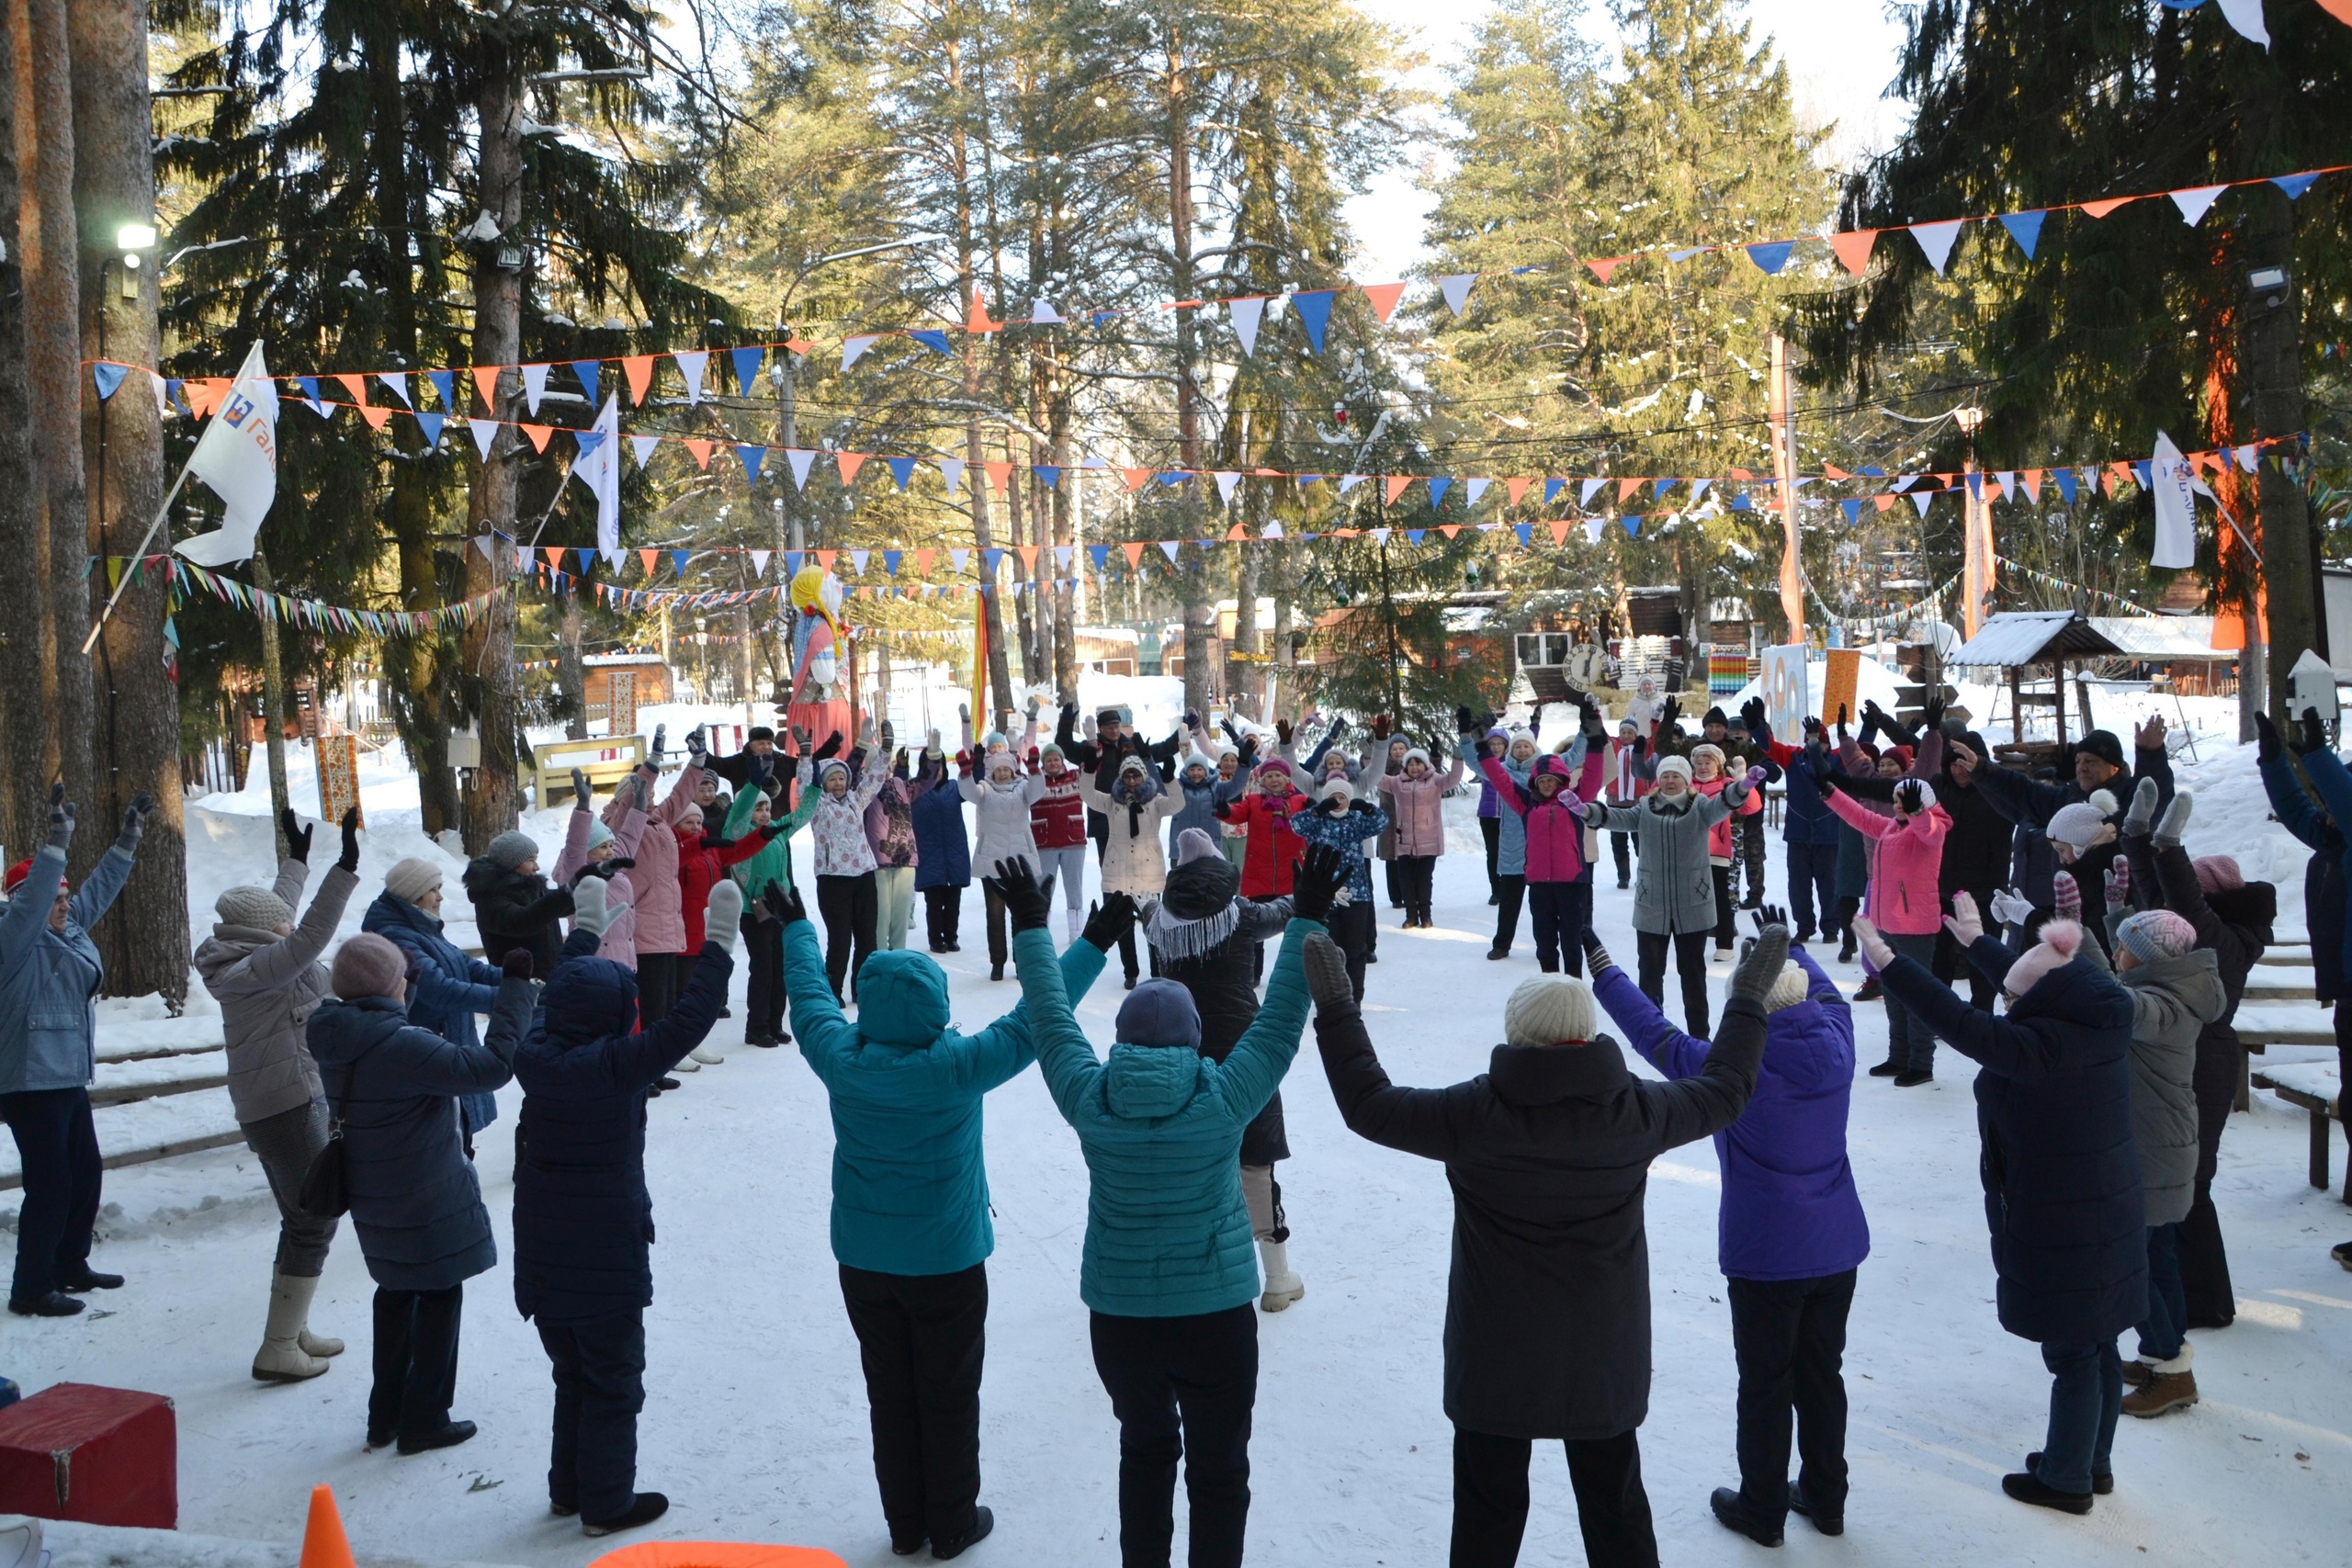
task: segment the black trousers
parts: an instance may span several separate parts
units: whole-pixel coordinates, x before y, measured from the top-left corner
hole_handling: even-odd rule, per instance
[[[761,919],[748,914],[741,921],[749,970],[745,1042],[787,1038],[785,1024],[786,998],[782,972],[784,923],[776,919]]]
[[[878,904],[875,874],[871,872],[848,876],[818,876],[817,881],[820,910],[826,928],[826,972],[837,1000],[855,998],[854,976],[876,947]]]
[[[1622,889],[1629,886],[1631,882],[1633,835],[1624,831],[1613,830],[1608,835],[1611,840],[1618,886]]]
[[[1762,899],[1766,883],[1765,813],[1759,811],[1747,816],[1736,816],[1733,818],[1736,850],[1735,882],[1739,869],[1745,867],[1747,890],[1742,907],[1752,907]]]
[[[628,1512],[635,1501],[637,1419],[644,1405],[645,1337],[640,1308],[560,1327],[541,1323],[537,1332],[551,1364],[555,1390],[548,1486],[551,1504],[575,1509],[586,1523],[606,1523]]]
[[[1183,1460],[1190,1511],[1189,1568],[1237,1568],[1242,1562],[1250,1499],[1248,1451],[1259,1366],[1257,1313],[1250,1303],[1220,1312],[1189,1316],[1148,1318],[1091,1314],[1091,1336],[1095,1363],[1120,1425],[1121,1568],[1171,1568],[1173,1499],[1179,1461]]]
[[[1482,816],[1477,818],[1483,841],[1485,866],[1490,888],[1490,898],[1498,897],[1500,890],[1498,880],[1498,852],[1500,830],[1499,816]]]
[[[1930,967],[1935,978],[1949,985],[1965,974],[1972,1006],[1990,1013],[1999,995],[1996,984],[1967,961],[1962,949],[1948,929],[1939,930]],[[1981,914],[1987,910],[1992,889],[1971,890]]]
[[[1824,933],[1837,935],[1841,942],[1841,950],[1853,944],[1851,923],[1853,917],[1860,911],[1862,900],[1860,896],[1841,896],[1836,902],[1836,925],[1833,931]]]
[[[839,1267],[844,1305],[859,1345],[870,1410],[874,1463],[886,1521],[894,1543],[961,1540],[971,1533],[979,1483],[979,1394],[982,1378],[989,1290],[984,1264],[942,1276],[904,1276]]]
[[[1001,966],[1008,961],[1008,911],[998,894],[984,883],[984,907],[988,951],[991,964]]]
[[[928,945],[935,953],[948,950],[958,943],[961,908],[965,887],[942,886],[922,889]]]
[[[1477,1433],[1456,1426],[1453,1447],[1454,1499],[1450,1568],[1510,1568],[1518,1560],[1528,1512],[1532,1439]],[[1588,1568],[1657,1568],[1658,1559],[1651,1511],[1641,1479],[1637,1433],[1631,1430],[1609,1438],[1564,1441]]]
[[[1707,949],[1712,933],[1704,931],[1672,934],[1637,932],[1639,988],[1655,1003],[1664,1006],[1663,983],[1669,947],[1681,982],[1686,1032],[1697,1038],[1709,1038],[1710,1009],[1706,975]]]
[[[396,1437],[417,1438],[436,1432],[448,1423],[457,1373],[462,1308],[462,1284],[434,1292],[410,1292],[379,1288],[374,1298],[373,1385],[368,1398],[368,1430],[371,1444]]]
[[[1849,1269],[1837,1275],[1770,1282],[1729,1278],[1727,1287],[1738,1376],[1736,1441],[1743,1503],[1750,1517],[1770,1526],[1786,1520],[1792,1409],[1796,1445],[1803,1462],[1799,1481],[1809,1505],[1823,1516],[1842,1516],[1848,1491],[1848,1468],[1844,1454],[1848,1404],[1842,1378],[1842,1357],[1858,1272]]]
[[[0,1094],[0,1117],[7,1122],[19,1153],[24,1190],[10,1301],[29,1302],[47,1296],[87,1271],[95,1222],[101,1205],[103,1173],[89,1098],[84,1088]]]
[[[1407,923],[1429,923],[1431,915],[1434,855],[1400,855],[1396,862],[1404,889]]]
[[[1525,874],[1499,874],[1493,879],[1498,900],[1493,951],[1508,953],[1515,941],[1522,907],[1527,895],[1528,884]]]
[[[2191,1080],[2198,1109],[2199,1147],[2189,1213],[2179,1224],[2175,1237],[2189,1328],[2223,1327],[2234,1319],[2234,1293],[2222,1235],[2211,1190],[2223,1132],[2233,1105],[2244,1047],[2231,1041],[2209,1042],[2199,1039]]]
[[[639,953],[637,964],[640,1029],[650,1029],[662,1019],[675,1003],[680,990],[679,969],[682,954]]]
[[[1711,864],[1716,911],[1715,942],[1719,950],[1728,951],[1736,945],[1736,905],[1733,891],[1736,866],[1728,864]]]
[[[1403,893],[1397,860],[1392,855],[1383,861],[1385,893],[1389,906],[1393,908],[1401,908],[1403,905]]]
[[[1581,936],[1590,922],[1593,896],[1592,883],[1532,881],[1527,886],[1539,964],[1544,973],[1564,972],[1579,977],[1584,974]]]
[[[1366,960],[1376,926],[1375,911],[1370,898],[1358,898],[1343,906],[1334,906],[1325,920],[1330,936],[1344,954],[1354,997],[1360,1003],[1364,993]]]
[[[1812,844],[1791,840],[1784,847],[1791,908],[1795,920],[1795,940],[1809,941],[1818,930],[1824,936],[1836,935],[1839,929],[1836,884],[1838,844]]]

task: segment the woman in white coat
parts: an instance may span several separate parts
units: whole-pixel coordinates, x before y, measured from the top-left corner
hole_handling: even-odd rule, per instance
[[[1000,861],[1021,860],[1035,873],[1039,860],[1031,823],[1031,806],[1043,795],[1046,784],[1039,774],[1022,775],[1015,755],[1007,749],[985,756],[983,775],[977,778],[967,772],[958,782],[964,799],[975,805],[975,839],[970,863],[985,884],[988,942],[993,981],[1001,981],[1008,953],[1005,908],[993,886]]]
[[[1123,760],[1110,792],[1082,783],[1080,794],[1089,807],[1108,818],[1109,831],[1102,860],[1102,893],[1125,893],[1140,903],[1158,898],[1164,886],[1168,869],[1160,826],[1165,819],[1186,809],[1182,793],[1167,787],[1144,757],[1131,755]],[[1120,946],[1126,988],[1134,989],[1138,977],[1138,964],[1132,928],[1121,934]]]

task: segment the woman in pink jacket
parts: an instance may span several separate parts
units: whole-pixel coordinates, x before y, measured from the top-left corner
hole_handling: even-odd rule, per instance
[[[582,770],[572,770],[576,806],[569,819],[565,845],[556,863],[554,875],[558,886],[571,887],[583,870],[618,858],[625,864],[607,879],[606,918],[596,955],[635,969],[635,919],[631,886],[627,876],[645,826],[644,813],[634,804],[640,779],[635,774],[622,782],[614,797],[620,819],[616,824],[601,821],[593,815],[591,784]]]
[[[1939,880],[1942,846],[1952,819],[1936,802],[1932,785],[1924,780],[1904,779],[1895,784],[1892,816],[1884,815],[1835,786],[1843,780],[1833,773],[1826,786],[1830,808],[1868,840],[1871,863],[1865,902],[1866,913],[1898,953],[1911,956],[1924,966],[1931,961],[1941,923]],[[1934,1032],[1890,990],[1883,995],[1888,1017],[1889,1057],[1871,1071],[1872,1076],[1893,1077],[1897,1087],[1913,1087],[1932,1081]]]
[[[1583,973],[1582,935],[1590,922],[1593,894],[1584,807],[1600,793],[1605,765],[1600,746],[1589,745],[1572,784],[1566,759],[1555,753],[1540,756],[1526,787],[1512,780],[1500,759],[1482,758],[1481,765],[1502,807],[1521,818],[1525,833],[1525,881],[1542,972]]]
[[[628,806],[619,795],[606,807],[604,821],[618,834],[621,821],[632,807],[644,814],[645,823],[628,877],[636,912],[635,942],[639,979],[639,1028],[649,1029],[662,1019],[677,999],[679,962],[686,948],[679,869],[678,843],[672,826],[696,800],[706,771],[691,764],[683,768],[667,795],[657,805],[648,807],[653,779],[658,778],[663,732],[658,728],[653,746],[634,778],[640,783]]]
[[[1378,776],[1376,786],[1387,795],[1406,911],[1401,929],[1432,927],[1431,910],[1434,862],[1445,851],[1441,803],[1443,795],[1461,784],[1464,776],[1464,756],[1477,744],[1473,737],[1464,736],[1458,744],[1448,773],[1442,775],[1434,771],[1429,751],[1418,747],[1408,750],[1402,773]]]

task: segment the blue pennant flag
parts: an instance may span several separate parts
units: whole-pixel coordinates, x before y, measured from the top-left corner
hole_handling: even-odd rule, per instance
[[[584,458],[598,449],[605,439],[605,434],[603,430],[577,430],[574,434],[578,456]]]
[[[907,333],[912,340],[944,355],[953,354],[945,331],[938,330],[914,330]]]
[[[1521,547],[1525,547],[1532,546],[1532,525],[1522,523],[1513,526]]]
[[[2043,210],[2002,214],[2000,221],[2029,260],[2034,256],[2039,235],[2046,216]]]
[[[1671,478],[1659,478],[1653,480],[1653,488],[1654,497],[1663,497],[1678,481]]]
[[[2140,488],[2144,491],[2153,491],[2152,474],[2152,463],[2148,460],[2142,460],[2132,465],[2132,471]]]
[[[800,550],[786,550],[785,554],[786,570],[787,580],[797,574],[803,562],[805,552]]]
[[[1637,536],[1643,518],[1639,515],[1628,514],[1620,519],[1628,536]]]
[[[1549,505],[1558,494],[1567,487],[1569,481],[1562,478],[1547,478],[1544,481],[1543,499],[1544,504]]]
[[[1179,469],[1159,472],[1156,477],[1159,482],[1168,488],[1176,488],[1182,486],[1190,476],[1185,472]]]
[[[671,551],[674,575],[682,579],[689,558],[689,551],[683,549]]]
[[[446,417],[441,412],[417,411],[413,417],[427,441],[429,450],[437,450]],[[596,434],[601,436],[601,433],[582,433],[583,436],[589,434]]]
[[[1433,512],[1442,505],[1444,496],[1453,481],[1450,476],[1432,476],[1428,482],[1430,507]]]
[[[752,381],[756,375],[763,357],[763,350],[758,346],[734,348],[729,354],[740,394],[749,395],[752,389]]]
[[[899,548],[886,548],[882,553],[887,575],[894,577],[898,574],[902,558],[903,553]]]
[[[317,377],[299,376],[294,378],[301,389],[304,400],[324,418],[329,412],[320,401],[320,391]],[[183,384],[175,382],[175,389]]]
[[[1099,574],[1107,569],[1107,559],[1110,547],[1102,544],[1094,544],[1087,547],[1095,569]]]
[[[1734,492],[1729,506],[1733,512],[1748,512],[1753,510],[1753,502],[1747,493],[1744,491]]]
[[[1857,470],[1860,475],[1874,478],[1886,478],[1886,472],[1883,468],[1873,466],[1866,466]]]
[[[447,369],[425,371],[426,378],[436,390],[440,405],[445,412],[454,410],[454,372]]]
[[[596,403],[600,371],[600,361],[593,358],[571,361],[571,367],[579,380],[592,411]]]
[[[1969,472],[1965,477],[1966,487],[1973,500],[1981,501],[1983,497],[1983,476],[1981,472]]]
[[[916,460],[911,457],[893,457],[885,458],[886,465],[891,473],[899,490],[903,493],[910,485]]]
[[[998,570],[1005,551],[1001,547],[989,547],[981,550],[985,570],[991,576]]]
[[[580,575],[584,576],[590,572],[594,566],[596,551],[592,547],[576,547],[574,552],[578,564]]]
[[[2287,175],[2274,177],[2270,182],[2285,193],[2290,200],[2299,198],[2320,176],[2315,173],[2299,173]]]
[[[1860,520],[1860,513],[1863,502],[1859,499],[1845,499],[1841,504],[1849,526],[1858,525]]]
[[[2061,468],[2052,471],[2052,477],[2059,490],[2064,503],[2070,507],[2075,503],[2077,493],[2077,482],[2075,471],[2070,468]]]
[[[1779,275],[1792,253],[1794,241],[1776,241],[1752,243],[1744,247],[1749,258],[1767,276]]]
[[[768,449],[763,446],[745,444],[735,444],[734,447],[744,469],[748,484],[756,485],[761,468]]]
[[[1308,336],[1313,352],[1319,355],[1323,350],[1327,327],[1331,309],[1334,290],[1326,289],[1295,293],[1290,297],[1293,307]]]
[[[128,372],[128,367],[98,361],[93,364],[92,370],[97,394],[101,401],[110,399],[119,388]]]
[[[1420,545],[1426,533],[1425,529],[1416,529],[1406,530],[1408,542],[1412,545],[1417,547]]]
[[[1058,466],[1040,465],[1033,465],[1033,472],[1049,490],[1057,488],[1058,479],[1062,470]]]

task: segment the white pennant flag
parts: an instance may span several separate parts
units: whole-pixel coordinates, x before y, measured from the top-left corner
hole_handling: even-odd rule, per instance
[[[1932,503],[1936,491],[1922,490],[1912,492],[1909,497],[1920,516],[1925,518]]]
[[[537,413],[551,367],[547,364],[523,365],[520,368],[526,393],[526,409],[534,415]]]
[[[1255,343],[1267,302],[1263,298],[1238,299],[1227,301],[1228,314],[1245,356],[1253,356]]]
[[[377,373],[375,378],[397,396],[404,406],[414,408],[409,388],[409,374],[405,372]]]
[[[1584,526],[1589,543],[1599,544],[1607,520],[1598,517],[1585,519]]]
[[[684,380],[690,405],[697,405],[701,396],[709,351],[681,351],[673,355]]]
[[[2262,0],[2219,0],[2220,8],[2230,26],[2243,36],[2269,49],[2270,41],[2263,14]]]
[[[153,389],[159,419],[169,417],[170,406],[167,386],[163,377],[150,373],[149,378]]]
[[[947,491],[951,494],[956,493],[961,488],[967,464],[965,460],[954,458],[943,458],[938,460],[938,465],[943,474]]]
[[[1586,479],[1580,486],[1579,507],[1589,508],[1596,493],[1601,490],[1609,481],[1604,479]]]
[[[2222,193],[2227,189],[2227,186],[2211,186],[2171,191],[2169,195],[2180,211],[2185,221],[2190,226],[2197,226]]]
[[[1909,225],[1910,230],[1938,276],[1942,276],[1963,220],[1957,220],[1938,222]]]
[[[869,548],[853,548],[849,551],[855,574],[861,576],[865,575],[871,552]]]
[[[647,466],[651,456],[659,445],[661,437],[654,435],[633,434],[629,439],[634,457],[638,467],[642,469]]]
[[[1465,310],[1467,298],[1476,279],[1476,274],[1462,274],[1442,276],[1437,280],[1442,296],[1454,316],[1459,319]]]
[[[2159,431],[2151,464],[2151,484],[2155,512],[2155,533],[2151,566],[2170,570],[2194,565],[2196,555],[2196,519],[2190,466],[2168,434]]]
[[[611,559],[617,557],[620,467],[616,393],[608,395],[593,428],[605,436],[592,450],[575,458],[571,474],[587,485],[597,502],[597,547]]]
[[[1222,503],[1229,508],[1240,474],[1237,471],[1222,470],[1215,472],[1214,477],[1219,491]]]
[[[1363,483],[1367,476],[1361,474],[1346,474],[1341,477],[1339,485],[1339,493],[1343,496],[1350,492],[1353,488]]]
[[[476,446],[481,461],[486,464],[490,459],[491,451],[501,428],[496,421],[476,417],[467,421],[469,431]]]
[[[854,367],[876,339],[875,335],[852,336],[844,340],[842,347],[842,369],[845,371]]]
[[[1033,324],[1064,324],[1064,319],[1046,299],[1041,299],[1033,300],[1032,320]]]
[[[232,385],[215,410],[187,464],[187,472],[211,489],[225,503],[222,527],[179,542],[175,551],[198,565],[215,568],[251,558],[258,530],[275,499],[277,446],[275,433],[279,404],[276,386],[266,371],[262,346],[257,341],[251,348]]]
[[[753,549],[749,552],[753,566],[755,580],[764,577],[768,562],[772,558],[773,551],[766,549]]]
[[[818,454],[813,450],[786,448],[786,456],[797,489],[805,491],[811,467]]]
[[[1490,485],[1491,480],[1482,478],[1476,478],[1465,480],[1465,505],[1475,506]]]
[[[2242,471],[2250,474],[2256,472],[2258,457],[2258,445],[2249,443],[2234,448],[2233,456]]]

